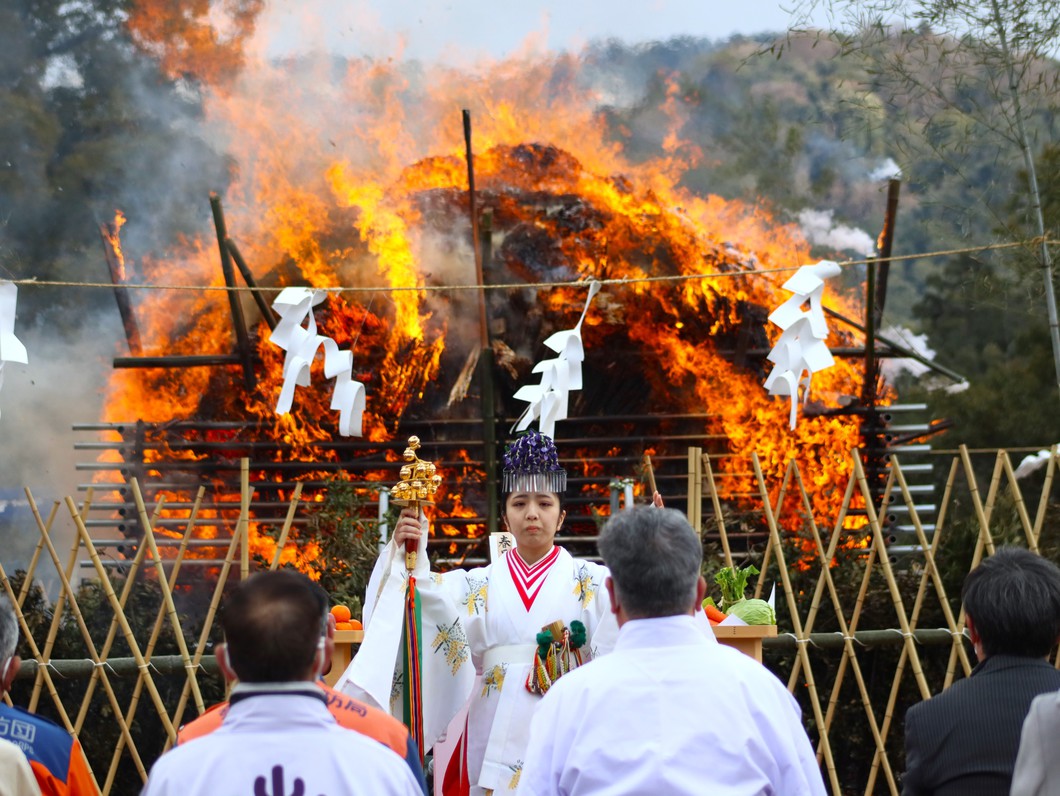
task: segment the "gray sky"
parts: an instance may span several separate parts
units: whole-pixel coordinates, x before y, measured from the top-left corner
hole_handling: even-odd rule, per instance
[[[259,22],[259,41],[272,55],[307,49],[321,49],[342,54],[439,60],[459,65],[483,58],[497,59],[528,51],[537,52],[579,48],[590,40],[613,37],[635,43],[686,35],[722,40],[736,33],[748,34],[786,31],[792,23],[791,3],[768,0],[507,0],[274,0]],[[816,26],[827,27],[827,16],[820,10],[810,19]]]

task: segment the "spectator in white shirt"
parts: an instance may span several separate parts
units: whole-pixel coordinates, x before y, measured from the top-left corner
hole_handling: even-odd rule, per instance
[[[611,576],[605,581],[620,630],[614,651],[566,675],[545,694],[532,719],[529,745],[518,791],[519,796],[660,796],[716,794],[771,794],[824,796],[824,784],[796,702],[777,677],[751,658],[725,646],[709,643],[692,620],[707,588],[701,575],[702,543],[683,515],[674,510],[644,507],[620,513],[607,522],[598,545]]]

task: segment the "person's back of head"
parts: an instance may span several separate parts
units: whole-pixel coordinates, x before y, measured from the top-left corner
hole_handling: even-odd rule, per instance
[[[223,608],[222,621],[229,665],[242,683],[289,682],[312,679],[318,654],[322,656],[327,625],[328,596],[304,575],[289,571],[260,572],[240,584],[226,600]]]
[[[700,538],[678,510],[650,507],[637,507],[614,515],[605,526],[598,540],[599,550],[610,572],[618,600],[630,619],[663,617],[689,613],[694,607],[697,599],[697,585],[701,576],[702,546]]]
[[[962,590],[962,601],[986,656],[1001,654],[1026,657],[1045,657],[1060,639],[1060,571],[1055,564],[1027,550],[1014,547],[1000,547],[966,577]]]

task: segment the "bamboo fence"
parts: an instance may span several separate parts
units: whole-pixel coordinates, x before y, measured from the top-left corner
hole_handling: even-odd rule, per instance
[[[754,509],[759,531],[768,531],[762,546],[744,544],[747,507],[737,528],[708,456],[691,447],[688,458],[689,520],[719,544],[708,550],[707,567],[753,562],[760,568],[756,597],[770,581],[777,584],[778,638],[765,640],[766,661],[799,700],[831,793],[899,793],[902,756],[901,714],[909,704],[936,694],[970,672],[975,662],[966,643],[958,590],[964,575],[1000,544],[1019,544],[1039,554],[1044,543],[1056,549],[1058,498],[1055,487],[1060,446],[1054,446],[1033,489],[1041,489],[1036,506],[1029,506],[1007,451],[997,451],[986,492],[981,491],[970,451],[962,448],[953,456],[932,524],[923,521],[899,460],[892,456],[882,500],[873,495],[857,450],[850,455],[841,504],[834,517],[819,517],[806,484],[814,465],[789,462],[779,477],[767,478],[757,454],[748,459],[758,493]],[[80,508],[71,498],[53,505],[45,518],[28,488],[26,492],[40,539],[18,587],[0,561],[0,582],[17,611],[27,656],[20,679],[29,691],[28,709],[46,711],[76,736],[84,733],[88,715],[115,722],[118,740],[106,754],[90,754],[90,765],[103,793],[135,793],[154,760],[173,742],[177,726],[207,708],[202,682],[219,682],[207,654],[221,597],[234,569],[242,579],[251,572],[248,537],[251,485],[244,469],[241,479],[241,513],[211,582],[209,606],[196,622],[181,614],[177,590],[189,589],[185,576],[189,544],[195,539],[203,493],[200,489],[187,515],[175,554],[162,558],[155,535],[163,500],[149,512],[136,481],[131,484],[144,539],[117,579],[106,567],[84,521],[93,498],[90,490]],[[54,566],[62,586],[47,623],[34,631],[22,610],[33,587],[36,570],[45,555]],[[92,628],[75,599],[74,566],[87,555],[110,612],[105,632]],[[891,552],[882,515],[896,505],[904,506],[918,544],[900,556]],[[140,622],[141,638],[133,630],[130,601],[136,582],[152,584],[160,599],[153,622]],[[52,660],[56,639],[63,628],[75,627],[85,648],[83,660]],[[76,531],[68,557],[62,561],[53,539],[63,504]],[[277,568],[302,494],[296,488],[269,569]],[[154,653],[166,625],[177,643],[175,654]],[[111,655],[120,633],[128,655]],[[132,786],[118,781],[122,769],[134,771]],[[145,688],[149,705],[139,708]],[[69,697],[75,682],[81,697]],[[644,469],[653,478],[650,459]]]

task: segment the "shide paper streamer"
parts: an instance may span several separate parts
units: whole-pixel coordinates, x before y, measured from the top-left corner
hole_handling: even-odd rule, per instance
[[[555,358],[543,360],[533,368],[533,372],[542,374],[540,384],[522,386],[513,397],[529,403],[514,427],[514,431],[524,431],[536,418],[541,433],[555,439],[555,422],[567,418],[569,391],[582,389],[582,363],[585,357],[581,334],[581,328],[592,300],[602,287],[600,282],[590,281],[588,296],[580,318],[574,329],[557,332],[545,340],[545,345],[557,354]]]
[[[318,334],[312,308],[326,299],[326,291],[300,287],[288,287],[283,290],[272,305],[281,319],[268,339],[286,351],[283,369],[283,383],[275,410],[278,415],[290,412],[296,386],[310,386],[310,368],[321,345],[325,352],[324,371],[326,377],[336,379],[330,409],[340,411],[339,431],[342,436],[362,436],[362,420],[366,402],[364,384],[352,379],[353,351],[339,349],[334,340]]]
[[[783,288],[795,294],[769,315],[769,320],[782,329],[783,333],[766,358],[775,364],[764,384],[770,395],[790,395],[789,427],[794,431],[797,421],[799,387],[803,389],[803,404],[808,400],[813,373],[826,369],[834,364],[834,359],[825,342],[829,332],[822,304],[824,280],[839,274],[841,269],[836,262],[824,260],[814,265],[801,266],[793,276],[784,283]],[[809,309],[802,308],[808,301]]]
[[[28,357],[27,350],[22,342],[15,336],[14,329],[17,299],[17,285],[5,281],[0,283],[0,387],[3,382],[3,367],[6,362],[17,362],[28,365]]]

